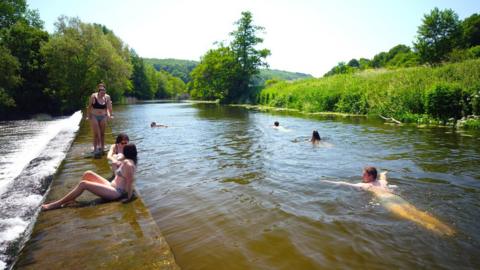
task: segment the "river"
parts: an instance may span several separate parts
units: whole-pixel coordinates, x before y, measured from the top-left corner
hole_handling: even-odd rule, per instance
[[[309,117],[288,113],[265,113],[238,107],[221,106],[213,104],[156,103],[118,107],[112,133],[126,132],[139,147],[139,159],[137,185],[146,203],[174,253],[178,264],[184,269],[346,269],[369,268],[480,268],[480,235],[477,224],[480,216],[480,137],[478,132],[470,132],[448,128],[423,128],[387,125],[381,121],[358,117],[351,118],[316,116]],[[458,232],[450,237],[439,235],[410,221],[393,216],[372,194],[350,187],[331,185],[323,180],[361,182],[362,167],[372,165],[389,172],[389,182],[396,187],[394,192],[419,209],[428,212]],[[308,142],[313,129],[317,129],[325,140],[316,147]],[[168,125],[168,128],[149,128],[150,121]],[[272,128],[273,121],[280,121],[281,130]]]
[[[261,112],[240,107],[185,103],[147,103],[114,107],[116,117],[111,124],[111,137],[124,131],[138,147],[139,155],[136,186],[171,248],[181,269],[376,269],[395,268],[480,269],[480,235],[477,224],[480,216],[480,132],[444,128],[420,128],[412,126],[388,125],[377,119],[358,117],[311,116],[285,112]],[[427,212],[455,230],[454,236],[442,235],[411,221],[395,216],[381,201],[368,192],[351,187],[334,185],[324,180],[360,183],[362,170],[367,164],[389,172],[389,181],[395,193],[420,210]],[[69,170],[94,169],[98,160],[88,163],[85,158]],[[73,142],[85,151],[90,147],[89,137],[84,134]],[[322,137],[322,144],[313,145],[307,141],[316,128]],[[149,128],[152,120],[169,128]],[[273,121],[279,121],[281,128],[272,129]]]

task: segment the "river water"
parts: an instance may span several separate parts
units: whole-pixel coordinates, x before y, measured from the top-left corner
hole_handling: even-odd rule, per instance
[[[78,128],[82,115],[80,111],[69,117],[39,120],[6,121],[0,122],[0,154],[0,269],[4,268],[8,262],[13,259],[9,256],[16,253],[28,236],[42,201],[53,176],[66,154]]]
[[[478,132],[457,131],[447,128],[423,128],[387,125],[380,121],[357,118],[308,117],[286,113],[269,113],[212,104],[165,103],[147,104],[116,107],[116,119],[112,127],[112,133],[126,132],[139,148],[137,186],[176,257],[177,263],[184,269],[307,269],[446,268],[480,268],[480,234],[478,228],[480,217],[480,137]],[[362,167],[372,164],[381,170],[389,170],[389,184],[396,186],[395,193],[419,209],[428,212],[458,232],[451,237],[439,235],[410,221],[399,218],[388,211],[372,194],[349,187],[329,184],[323,180],[361,182]],[[307,142],[313,129],[318,129],[325,142],[317,146]],[[168,125],[168,128],[149,128],[150,121]],[[280,121],[281,129],[272,128],[273,121]]]
[[[480,269],[480,234],[477,226],[480,215],[480,134],[474,131],[387,125],[378,120],[359,117],[344,117],[309,116],[284,112],[261,112],[244,108],[209,104],[173,103],[146,103],[134,105],[115,106],[115,119],[110,125],[113,135],[125,131],[138,148],[139,157],[136,186],[171,248],[180,267],[186,269],[374,269],[396,268]],[[420,210],[428,212],[455,230],[455,236],[445,236],[394,215],[370,193],[346,186],[333,185],[324,180],[357,183],[361,181],[362,168],[367,164],[389,172],[389,183],[395,187],[394,192]],[[99,160],[84,159],[69,170],[81,171],[95,168]],[[74,144],[84,150],[90,147],[88,133],[77,137]],[[307,142],[313,129],[317,129],[324,140],[319,146]],[[168,128],[149,128],[152,121],[168,125]],[[272,128],[273,121],[279,121],[281,129]],[[19,125],[18,130],[27,130]]]

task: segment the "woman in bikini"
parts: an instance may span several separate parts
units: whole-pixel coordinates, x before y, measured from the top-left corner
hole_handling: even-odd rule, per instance
[[[124,151],[124,146],[128,144],[129,142],[129,138],[127,134],[123,133],[122,133],[117,136],[115,143],[111,146],[109,151],[107,155],[107,159],[110,161],[113,173],[115,174],[115,172],[119,166],[120,166],[122,161],[124,158],[123,149]],[[113,177],[108,180],[112,180],[114,176]]]
[[[94,153],[103,153],[104,145],[104,137],[105,131],[106,121],[113,118],[112,109],[112,103],[109,95],[106,94],[106,89],[104,83],[99,83],[97,86],[97,92],[92,94],[89,100],[89,105],[87,111],[87,117],[90,121],[91,126],[93,134],[93,149]]]
[[[137,158],[137,150],[135,144],[126,144],[123,150],[123,154],[125,158],[115,172],[115,179],[110,183],[106,179],[91,171],[86,171],[83,175],[82,179],[78,185],[64,197],[56,201],[41,206],[43,211],[59,208],[68,203],[73,201],[78,197],[86,190],[87,190],[104,199],[109,200],[114,200],[123,199],[127,201],[131,200],[133,193],[134,176],[136,168]]]

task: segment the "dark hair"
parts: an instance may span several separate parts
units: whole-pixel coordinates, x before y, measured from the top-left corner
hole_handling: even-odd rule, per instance
[[[153,127],[155,127],[156,126],[156,122],[151,122],[150,126]]]
[[[368,166],[364,168],[364,171],[369,175],[373,176],[376,181],[377,177],[377,171],[375,167],[371,166]]]
[[[314,130],[312,134],[312,139],[310,140],[314,141],[317,140],[321,140],[321,138],[317,130]]]
[[[277,121],[275,121],[274,124],[275,126],[279,126],[279,122]]]
[[[116,139],[115,143],[118,144],[122,142],[123,140],[130,141],[128,135],[127,135],[124,133],[120,133],[116,138]]]
[[[123,153],[126,159],[130,159],[134,161],[135,165],[137,164],[137,150],[135,144],[131,143],[130,143],[124,146]]]

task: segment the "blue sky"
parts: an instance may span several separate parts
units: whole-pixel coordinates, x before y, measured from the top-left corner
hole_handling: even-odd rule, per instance
[[[47,31],[54,32],[54,23],[60,15],[79,17],[83,22],[104,24],[141,56],[152,58],[169,58],[197,60],[209,49],[214,47],[213,43],[217,41],[229,41],[229,34],[234,28],[233,23],[239,19],[242,11],[248,10],[252,12],[255,24],[265,27],[264,42],[260,47],[270,49],[272,54],[267,60],[271,68],[306,73],[319,77],[341,61],[348,61],[353,58],[371,58],[377,53],[388,50],[398,44],[412,45],[423,16],[435,7],[442,9],[451,8],[463,19],[475,13],[480,13],[480,3],[476,0],[356,0],[256,0],[231,1],[227,0],[105,0],[26,0],[31,9],[38,9]]]

